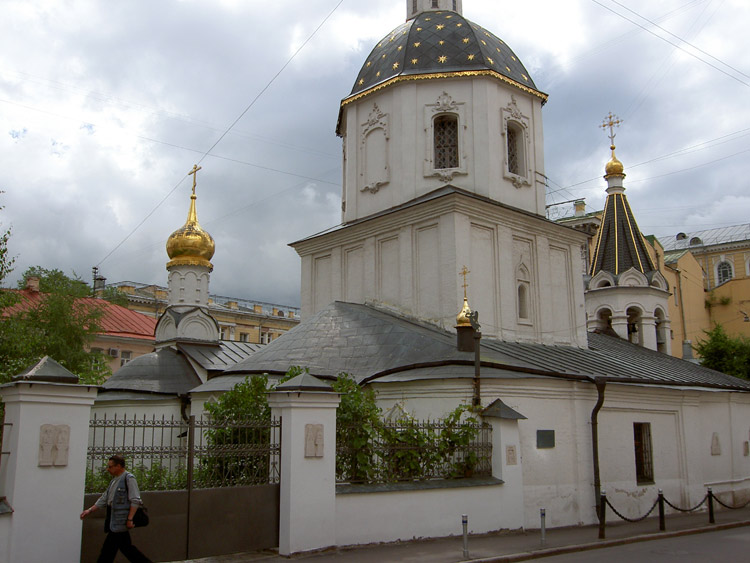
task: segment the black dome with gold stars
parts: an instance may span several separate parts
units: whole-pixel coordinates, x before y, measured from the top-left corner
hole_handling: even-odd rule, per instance
[[[492,75],[546,100],[547,96],[539,91],[523,65],[508,46],[500,39],[480,26],[451,11],[426,11],[398,27],[381,40],[370,54],[360,72],[349,97],[357,96],[399,80],[438,78],[454,75]]]

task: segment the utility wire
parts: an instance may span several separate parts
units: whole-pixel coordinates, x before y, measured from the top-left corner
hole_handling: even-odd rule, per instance
[[[643,25],[605,5],[598,0],[590,0],[603,8],[639,27],[650,34],[658,38],[679,49],[690,56],[711,67],[741,84],[750,88],[750,83],[744,81],[721,68],[704,59],[684,48],[678,43],[676,43],[660,35]],[[726,63],[720,62],[729,68],[735,69]],[[743,76],[748,76],[743,73],[736,71]],[[689,43],[680,39],[688,45],[693,46]],[[657,24],[652,24],[661,29]],[[693,47],[697,50],[702,52],[700,49]],[[649,21],[645,18],[642,19]]]
[[[198,165],[203,161],[255,104],[258,100],[270,87],[283,72],[330,18],[345,0],[340,0],[336,5],[280,69],[268,82],[248,105],[230,125],[226,129],[197,162]],[[186,173],[175,185],[120,243],[119,243],[100,261],[96,265],[98,268],[103,263],[127,241],[163,204],[177,189],[180,185],[188,176]]]

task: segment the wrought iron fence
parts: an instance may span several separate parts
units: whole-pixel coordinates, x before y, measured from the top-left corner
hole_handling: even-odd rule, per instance
[[[86,492],[96,492],[105,489],[110,478],[106,471],[107,459],[114,454],[121,454],[126,458],[128,470],[136,476],[141,490],[168,490],[279,483],[280,419],[259,421],[252,419],[213,420],[207,417],[184,420],[180,417],[152,416],[131,417],[114,415],[107,417],[93,416],[90,425],[86,480]]]
[[[444,421],[419,421],[408,419],[397,421],[384,421],[377,425],[365,425],[349,426],[337,429],[337,446],[336,475],[338,483],[382,483],[439,479],[451,479],[478,476],[492,476],[492,429],[489,424],[469,421],[457,424],[451,424]]]

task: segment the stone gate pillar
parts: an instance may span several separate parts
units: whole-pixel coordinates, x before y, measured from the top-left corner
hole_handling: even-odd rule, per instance
[[[333,392],[330,385],[308,374],[302,374],[279,386],[269,394],[269,402],[272,408],[272,416],[281,418],[280,508],[279,523],[279,553],[286,556],[295,553],[328,547],[336,544],[335,517],[336,410],[340,400],[339,394]]]
[[[5,423],[0,464],[0,497],[6,497],[6,503],[13,510],[0,515],[0,562],[21,563],[36,561],[80,561],[82,525],[79,516],[83,506],[86,457],[89,429],[90,410],[98,391],[97,386],[77,385],[78,378],[47,357],[8,384],[0,386],[0,397],[5,405]]]

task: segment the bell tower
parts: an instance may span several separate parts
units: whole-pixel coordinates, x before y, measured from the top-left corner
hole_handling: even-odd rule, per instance
[[[426,11],[448,10],[462,14],[462,0],[407,0],[407,21]]]

